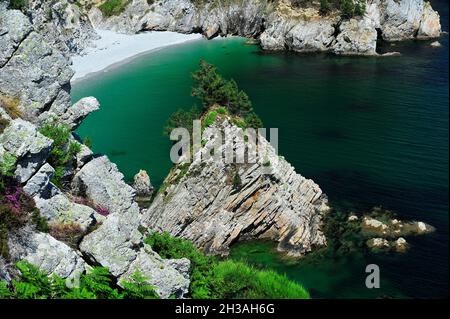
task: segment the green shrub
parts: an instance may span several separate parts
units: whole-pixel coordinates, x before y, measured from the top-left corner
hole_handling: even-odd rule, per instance
[[[121,281],[122,288],[118,287],[113,283],[111,275],[107,269],[102,267],[94,267],[88,272],[81,275],[79,287],[68,287],[64,279],[56,275],[50,277],[36,267],[25,261],[21,261],[15,265],[20,272],[20,279],[12,281],[12,286],[9,288],[6,282],[0,282],[0,299],[106,299],[137,299],[158,298],[153,287],[145,282],[146,278],[139,272],[134,273],[128,281]]]
[[[168,120],[164,129],[164,134],[169,136],[173,129],[178,128],[185,128],[188,130],[192,138],[193,121],[198,119],[200,117],[200,113],[196,106],[194,106],[189,110],[180,109],[173,113],[172,113]]]
[[[26,8],[28,5],[28,0],[10,0],[9,7],[9,9],[22,10],[26,9]]]
[[[49,164],[53,166],[55,170],[55,173],[51,181],[60,188],[62,185],[62,180],[66,167],[70,164],[74,162],[74,157],[81,149],[81,145],[75,141],[70,141],[71,134],[71,130],[69,126],[54,121],[50,121],[42,126],[40,133],[54,141],[52,150],[48,159]]]
[[[309,298],[308,293],[300,285],[290,281],[284,276],[278,274],[272,271],[262,271],[251,267],[241,262],[230,261],[220,261],[217,257],[211,256],[207,256],[201,252],[189,241],[184,239],[172,237],[167,233],[155,233],[150,234],[145,240],[145,243],[150,245],[162,258],[187,258],[191,261],[190,278],[191,282],[190,289],[190,296],[195,299],[251,298]]]
[[[328,14],[331,10],[331,6],[328,0],[320,0],[320,10],[319,10],[322,15],[324,15]]]
[[[0,158],[0,175],[4,176],[8,176],[10,177],[14,175],[15,165],[17,158],[13,155],[9,153],[5,152]]]
[[[216,67],[202,60],[200,60],[200,69],[193,73],[194,86],[192,90],[192,95],[200,99],[202,102],[204,110],[216,104],[226,108],[230,113],[243,116],[252,110],[252,106],[247,94],[238,88],[237,84],[233,79],[229,80],[225,80],[218,72]]]
[[[116,16],[121,14],[126,8],[130,1],[128,0],[107,0],[107,1],[100,5],[99,8],[104,16],[107,17]]]
[[[203,254],[189,241],[179,238],[172,237],[167,233],[158,233],[156,232],[151,234],[145,239],[145,243],[150,245],[162,258],[171,259],[188,258],[191,262],[190,278],[191,282],[190,289],[190,294],[192,298],[198,299],[211,297],[211,286],[207,279],[213,265],[216,261],[215,257],[207,256]]]
[[[217,111],[213,111],[215,110],[208,112],[203,121],[202,126],[206,128],[207,127],[211,126],[216,120],[218,115]]]
[[[233,177],[232,184],[233,182],[233,186],[235,189],[239,189],[242,185],[241,177],[240,176],[238,172],[236,172]]]
[[[219,114],[223,115],[227,115],[228,113],[226,108],[222,107],[218,107],[216,110]]]
[[[226,299],[235,298],[244,299],[310,299],[309,293],[299,284],[291,281],[285,276],[270,270],[258,270],[242,262],[229,260],[218,263],[213,269],[212,274],[215,289],[214,293],[216,298]]]
[[[263,126],[262,120],[257,116],[255,112],[251,112],[244,118],[245,126],[248,128],[252,128],[256,129],[264,127]]]

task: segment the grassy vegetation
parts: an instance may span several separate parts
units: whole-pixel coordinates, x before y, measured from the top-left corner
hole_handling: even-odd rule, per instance
[[[108,0],[102,4],[98,7],[104,16],[107,17],[116,16],[121,14],[126,8],[130,2],[130,0]]]
[[[191,262],[190,278],[191,282],[190,289],[190,296],[195,299],[254,298],[309,298],[308,292],[300,285],[291,281],[284,276],[272,271],[260,270],[254,268],[244,263],[228,260],[224,262],[213,256],[207,256],[198,250],[190,241],[173,237],[166,233],[153,233],[144,240],[147,244],[151,245],[153,250],[160,254],[164,258],[188,258]]]
[[[85,233],[79,224],[72,222],[68,223],[53,223],[49,225],[49,233],[56,239],[65,243],[72,248],[77,249],[78,245]]]
[[[54,141],[53,147],[47,162],[55,168],[55,173],[52,179],[52,182],[59,187],[62,187],[62,180],[67,166],[74,162],[75,155],[81,150],[81,146],[78,142],[70,141],[71,134],[71,130],[69,126],[52,121],[47,123],[40,129],[40,133]]]
[[[214,110],[210,110],[205,116],[202,122],[202,126],[205,128],[210,126],[216,121],[218,114],[218,112]]]
[[[102,267],[94,267],[88,272],[81,275],[79,287],[68,287],[65,280],[56,275],[50,277],[31,264],[22,261],[15,264],[20,273],[20,278],[12,281],[11,287],[5,282],[0,282],[0,299],[151,299],[158,298],[153,287],[145,282],[146,278],[141,273],[137,272],[127,281],[120,282],[123,288],[115,286],[107,269]]]
[[[21,100],[16,97],[9,96],[1,94],[0,95],[0,105],[13,120],[22,116],[22,113],[19,108],[20,101]]]

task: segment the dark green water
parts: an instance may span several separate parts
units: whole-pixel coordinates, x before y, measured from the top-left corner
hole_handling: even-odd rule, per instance
[[[317,264],[284,260],[274,252],[271,243],[247,243],[236,245],[232,255],[264,267],[271,267],[304,284],[315,298],[378,297],[382,296],[434,298],[448,295],[448,99],[448,36],[440,38],[443,48],[430,48],[429,42],[410,42],[398,44],[390,49],[402,52],[402,57],[378,58],[358,58],[323,55],[264,54],[255,46],[245,45],[244,39],[218,39],[211,41],[199,41],[165,49],[139,57],[128,63],[75,84],[72,91],[73,100],[92,95],[99,99],[103,108],[85,120],[78,133],[83,137],[90,135],[95,151],[107,154],[129,179],[141,168],[148,170],[154,185],[159,185],[171,167],[169,156],[170,143],[161,133],[168,116],[179,107],[188,108],[197,101],[190,97],[191,80],[190,75],[202,58],[216,65],[226,77],[233,77],[252,99],[255,108],[267,127],[279,127],[279,151],[302,175],[315,180],[328,195],[333,206],[362,211],[378,205],[394,210],[403,218],[422,220],[437,227],[435,234],[409,239],[413,249],[403,255],[350,256],[344,260],[324,260]],[[365,266],[369,263],[379,264],[381,271],[382,289],[370,290],[364,286]],[[438,2],[444,29],[448,31],[448,5]]]

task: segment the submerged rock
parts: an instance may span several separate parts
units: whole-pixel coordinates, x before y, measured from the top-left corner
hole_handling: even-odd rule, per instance
[[[370,248],[384,249],[388,249],[391,247],[389,241],[383,238],[372,238],[367,241],[367,246]]]
[[[431,43],[430,46],[433,47],[441,47],[442,46],[439,41],[435,41]]]

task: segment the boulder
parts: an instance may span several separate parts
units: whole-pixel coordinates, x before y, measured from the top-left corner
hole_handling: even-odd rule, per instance
[[[383,238],[371,238],[373,239],[369,239],[366,244],[370,248],[384,249],[388,249],[390,248],[390,244],[389,241]]]
[[[50,181],[53,176],[55,171],[51,165],[47,163],[45,163],[34,176],[30,178],[24,187],[24,191],[31,197],[38,196],[42,198],[49,198],[61,192],[59,190],[55,185],[53,185]]]
[[[74,192],[93,201],[93,202],[106,208],[112,213],[124,213],[134,206],[134,201],[135,191],[132,187],[125,183],[123,174],[119,172],[116,165],[110,161],[106,156],[101,156],[91,160],[80,169],[73,178],[72,185]]]
[[[150,178],[145,170],[141,170],[134,176],[134,180],[133,187],[136,192],[136,196],[141,197],[151,197],[154,189],[152,185],[151,186]]]
[[[94,97],[85,97],[80,100],[74,104],[64,113],[59,117],[60,121],[66,124],[74,131],[81,123],[90,113],[99,109],[99,104],[98,100]]]
[[[43,165],[49,154],[53,141],[39,133],[36,127],[32,124],[21,119],[14,119],[8,126],[0,137],[0,144],[3,146],[4,150],[17,157],[17,167],[15,173],[16,177],[20,183],[24,183]]]
[[[80,226],[82,231],[87,231],[89,227],[104,219],[104,217],[100,215],[93,209],[87,206],[75,203],[71,201],[63,194],[58,194],[47,199],[36,196],[34,198],[37,207],[40,211],[41,216],[46,218],[49,224],[69,224],[74,223]]]
[[[149,246],[145,244],[145,249],[140,252],[130,266],[126,273],[121,276],[119,282],[130,278],[132,274],[138,271],[146,278],[148,283],[155,287],[156,291],[161,298],[168,298],[172,296],[177,298],[181,298],[189,291],[189,273],[190,261],[184,258],[179,260],[165,260],[151,250]]]
[[[3,4],[0,4],[0,35],[1,39],[0,44],[0,68],[4,66],[9,60],[12,56],[17,48],[20,44],[29,34],[32,30],[32,26],[26,16],[19,11],[15,10],[7,10]]]
[[[388,230],[388,225],[376,219],[368,217],[364,217],[363,219],[362,226],[367,228],[371,230],[379,231],[383,232]]]
[[[408,248],[408,244],[406,240],[402,237],[399,237],[398,239],[393,242],[393,248],[398,252],[404,252]]]
[[[78,253],[65,244],[57,240],[48,234],[37,232],[27,227],[10,234],[8,242],[10,250],[10,254],[13,260],[20,260],[24,259],[33,264],[49,275],[56,274],[64,278],[70,278],[78,276],[85,270],[86,264]]]

